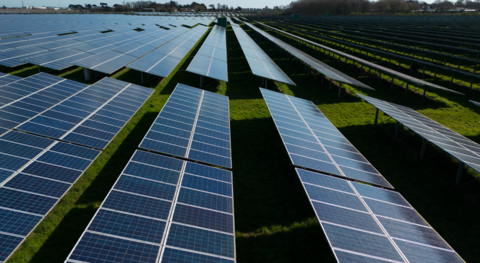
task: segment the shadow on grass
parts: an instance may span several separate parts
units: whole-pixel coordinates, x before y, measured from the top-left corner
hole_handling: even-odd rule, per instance
[[[63,262],[67,257],[71,250],[90,221],[98,208],[92,204],[102,202],[121,173],[125,165],[131,157],[157,115],[153,112],[147,112],[142,117],[101,170],[96,177],[86,189],[77,201],[74,208],[68,212],[34,256],[30,262]]]

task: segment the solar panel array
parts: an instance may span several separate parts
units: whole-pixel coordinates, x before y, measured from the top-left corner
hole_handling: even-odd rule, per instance
[[[90,165],[100,152],[96,150],[15,131],[11,131],[0,136],[0,262],[4,262],[57,203]]]
[[[338,262],[411,262],[434,263],[449,263],[464,262],[460,257],[403,197],[397,192],[379,188],[297,168],[296,171],[309,198],[318,219]]]
[[[153,90],[118,80],[109,78],[105,78],[84,89],[67,99],[45,111],[16,128],[22,131],[45,136],[99,149],[104,149],[108,144],[123,127],[150,96],[153,92]]]
[[[235,262],[235,249],[232,174],[228,171],[138,150],[137,150],[102,204],[68,257],[67,262]]]
[[[372,90],[374,89],[345,74],[331,67],[317,59],[300,50],[261,30],[247,22],[243,22],[248,26],[272,42],[285,50],[297,58],[313,68],[317,71],[326,76],[331,80],[355,86]]]
[[[129,68],[161,77],[167,77],[183,59],[209,28],[204,26],[197,26],[171,41],[134,62],[128,65],[127,68]]]
[[[74,95],[88,87],[87,85],[44,73],[41,73],[22,79],[15,77],[6,77],[0,78],[0,80],[7,78],[14,81],[0,87],[0,135],[9,130],[18,126],[34,117],[62,101]]]
[[[147,134],[140,144],[139,148],[207,163],[229,168],[232,168],[231,155],[229,105],[228,97],[181,84],[178,84]]]
[[[385,113],[392,118],[396,120],[435,145],[448,153],[475,170],[480,172],[480,145],[473,141],[453,131],[423,115],[410,108],[362,95],[357,95],[377,108]]]
[[[187,69],[187,71],[211,78],[223,81],[228,82],[227,50],[226,41],[226,31],[225,27],[215,25],[207,38],[191,62]]]
[[[230,19],[230,21],[232,24],[232,28],[235,34],[248,63],[251,70],[254,75],[264,78],[292,85],[296,85],[278,66],[255,42],[242,28],[232,23]]]
[[[345,177],[389,188],[394,188],[342,134],[325,116],[312,102],[265,89],[259,88],[264,98],[293,164],[296,166]]]

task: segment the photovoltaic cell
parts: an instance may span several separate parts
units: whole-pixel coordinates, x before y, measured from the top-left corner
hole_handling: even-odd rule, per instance
[[[228,97],[194,88],[179,83],[145,137],[140,144],[139,148],[189,159],[230,168],[232,167],[231,161],[229,107]]]
[[[227,52],[226,43],[226,31],[225,27],[215,25],[205,41],[189,65],[187,71],[211,78],[228,82]]]
[[[393,188],[386,180],[334,126],[312,102],[261,88],[260,89],[292,162],[296,166],[354,179],[390,188]]]
[[[161,262],[198,262],[197,260],[208,262],[235,262],[235,257],[232,176],[231,172],[224,170],[142,151],[137,150],[129,162],[69,256],[67,260],[116,262],[121,261],[156,262],[152,255],[160,255]],[[227,184],[230,190],[226,196],[208,192],[216,192],[202,186],[216,183]],[[184,186],[185,177],[200,179],[199,185],[189,184],[189,187]],[[188,193],[188,198],[180,198],[184,193]],[[105,254],[112,254],[108,259]],[[123,245],[123,250],[117,247]]]
[[[153,92],[153,90],[118,80],[109,78],[105,78],[95,84],[84,89],[73,96],[65,100],[19,126],[16,129],[53,138],[88,146],[99,149],[104,149],[108,144],[149,97]]]
[[[463,136],[440,124],[410,108],[370,97],[356,94],[361,98],[408,128],[433,144],[442,149],[462,162],[478,172],[480,172],[480,145],[477,143]]]
[[[371,186],[297,168],[295,168],[334,253],[339,263],[340,262],[464,262],[459,256],[441,237],[398,192]],[[325,198],[325,196],[331,196],[336,198]]]
[[[3,152],[8,151],[8,155],[0,155],[0,205],[0,262],[4,262],[47,214],[100,153],[99,151],[24,133],[10,131],[0,136],[0,143]],[[13,162],[21,165],[12,165]]]

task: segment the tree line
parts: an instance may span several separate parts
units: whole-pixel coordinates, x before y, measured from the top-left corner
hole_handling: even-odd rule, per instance
[[[111,7],[106,3],[100,3],[100,5],[92,4],[70,4],[69,7],[73,10],[81,11],[100,12],[110,11],[121,12],[128,12],[133,11],[140,12],[147,8],[152,9],[156,12],[188,11],[192,11],[191,10],[199,12],[204,11],[216,11],[215,5],[211,4],[209,5],[210,9],[208,9],[206,5],[202,3],[192,2],[191,4],[187,4],[183,5],[179,4],[175,1],[171,1],[164,3],[158,3],[155,1],[134,1],[128,2],[124,1],[120,4],[115,4]],[[223,5],[221,10],[234,10],[234,8]],[[238,6],[235,10],[242,10]]]
[[[347,15],[353,13],[404,13],[416,10],[425,11],[433,10],[440,11],[447,11],[456,7],[460,7],[476,9],[480,9],[480,0],[475,0],[475,2],[467,0],[459,0],[455,3],[445,0],[437,0],[433,3],[429,4],[415,0],[379,0],[374,2],[367,0],[298,0],[291,3],[291,11],[297,14],[316,15],[323,15],[327,13],[334,15]]]

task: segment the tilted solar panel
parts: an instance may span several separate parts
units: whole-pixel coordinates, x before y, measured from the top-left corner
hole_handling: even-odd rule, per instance
[[[475,101],[470,100],[470,102],[477,106],[480,106],[480,103]],[[1,83],[1,78],[0,81]]]
[[[166,44],[148,54],[127,66],[129,68],[161,77],[167,77],[183,59],[208,29],[208,27],[198,26],[189,30],[185,33],[172,40]]]
[[[0,73],[0,86],[1,86],[17,81],[22,79],[23,78],[19,77],[13,75],[2,73]]]
[[[230,168],[232,167],[231,156],[229,105],[228,97],[181,84],[178,84],[147,134],[140,144],[139,148],[189,159]]]
[[[224,262],[235,262],[235,253],[232,172],[143,151],[137,150],[127,165],[68,257],[67,261],[82,262]]]
[[[24,79],[21,79],[9,84],[0,87],[0,135],[10,129],[14,128],[39,114],[62,101],[72,96],[88,87],[87,85],[44,73],[39,73]]]
[[[386,114],[404,125],[419,135],[445,151],[478,172],[480,172],[480,145],[473,141],[432,120],[410,108],[366,96],[356,94],[361,98]]]
[[[231,26],[234,32],[250,67],[254,75],[268,79],[292,85],[296,85],[276,64],[255,42],[240,26]]]
[[[226,28],[216,25],[212,30],[207,38],[191,62],[187,69],[187,71],[212,78],[228,82],[227,52],[226,47]]]
[[[115,79],[105,78],[100,81],[78,93],[16,128],[16,129],[53,138],[71,142],[99,149],[104,149],[113,138],[123,127],[150,96],[153,92],[153,90]]]
[[[323,114],[311,101],[260,88],[262,94],[290,157],[292,163],[296,166],[354,179],[365,182],[390,188],[393,188],[390,184]]]
[[[0,136],[0,262],[4,262],[24,240],[57,203],[96,158],[100,152],[96,150],[15,131],[11,131]]]
[[[400,193],[325,175],[296,168],[296,171],[309,198],[312,206],[338,262],[402,262],[449,263],[464,262],[460,257],[403,197]]]

